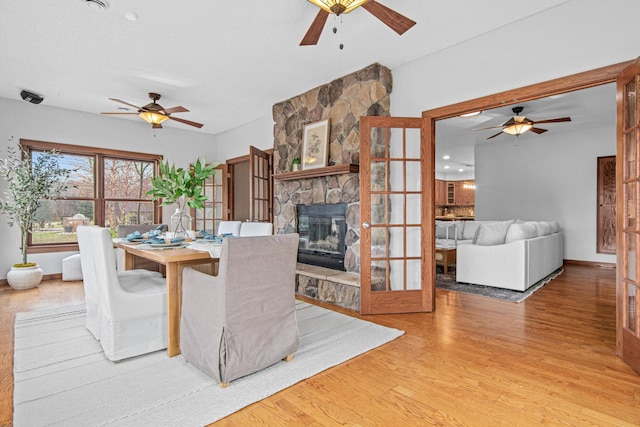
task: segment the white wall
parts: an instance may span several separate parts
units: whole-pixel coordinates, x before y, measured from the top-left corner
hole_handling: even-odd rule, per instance
[[[558,127],[540,136],[529,133],[519,138],[506,137],[476,146],[475,154],[476,166],[476,194],[475,215],[478,220],[498,219],[547,220],[558,220],[565,237],[564,259],[615,263],[615,255],[596,254],[597,157],[615,155],[616,149],[615,116],[611,115],[611,125],[562,131]]]
[[[264,150],[273,148],[274,140],[273,133],[274,124],[270,110],[267,115],[262,118],[237,128],[232,129],[226,132],[216,135],[217,154],[219,158],[227,160],[249,154],[249,146],[253,146],[259,149]],[[280,101],[281,100],[274,100],[274,104]]]
[[[0,158],[6,157],[8,146],[22,139],[28,139],[77,145],[102,147],[111,149],[140,152],[163,155],[165,159],[179,166],[185,166],[203,155],[210,161],[216,161],[216,151],[215,136],[168,127],[154,131],[149,125],[145,123],[49,107],[44,104],[36,105],[25,102],[0,98],[0,137],[3,142],[0,145]],[[0,219],[0,278],[6,278],[6,274],[13,264],[21,261],[19,229],[9,228],[3,215]],[[45,274],[61,273],[61,260],[70,254],[69,252],[43,254],[29,254],[29,261],[38,262],[43,268]],[[164,207],[163,218],[165,222],[169,221],[173,207]],[[6,185],[3,180],[0,184],[0,191]]]

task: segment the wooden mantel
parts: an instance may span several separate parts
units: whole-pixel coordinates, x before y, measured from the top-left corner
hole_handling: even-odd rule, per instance
[[[359,164],[340,164],[331,166],[320,168],[290,172],[284,172],[272,175],[274,179],[284,181],[318,177],[351,173],[359,173]]]

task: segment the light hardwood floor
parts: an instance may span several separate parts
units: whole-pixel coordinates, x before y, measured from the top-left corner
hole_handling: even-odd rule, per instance
[[[564,273],[523,303],[517,304],[437,290],[437,312],[428,314],[384,315],[363,318],[385,325],[406,330],[403,337],[304,381],[219,421],[218,426],[427,426],[527,426],[531,425],[618,426],[640,426],[640,377],[615,356],[615,303],[614,270],[568,265]],[[16,312],[82,303],[82,284],[50,281],[33,290],[19,292],[0,286],[0,425],[11,426],[12,398],[13,321]]]

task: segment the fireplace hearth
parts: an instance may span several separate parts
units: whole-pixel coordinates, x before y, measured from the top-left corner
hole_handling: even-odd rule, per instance
[[[298,252],[298,262],[339,270],[345,271],[344,261],[346,248],[345,239],[347,228],[345,217],[347,209],[347,204],[317,204],[313,205],[297,205],[297,231],[300,236],[300,240]]]

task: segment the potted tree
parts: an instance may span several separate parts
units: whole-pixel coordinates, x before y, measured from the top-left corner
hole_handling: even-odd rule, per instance
[[[42,278],[42,271],[38,264],[28,262],[27,257],[28,237],[37,210],[43,201],[60,198],[68,188],[66,181],[72,171],[60,166],[59,162],[61,155],[57,150],[39,152],[33,161],[30,152],[25,151],[19,146],[15,147],[9,146],[7,159],[0,159],[0,176],[4,177],[8,184],[8,188],[0,197],[0,212],[8,217],[8,226],[19,225],[21,232],[21,240],[22,262],[14,265],[7,275],[7,280],[14,289],[27,289],[37,286]]]
[[[152,196],[153,202],[162,198],[162,205],[168,205],[177,204],[177,208],[171,222],[171,231],[175,237],[187,237],[187,231],[191,229],[191,218],[186,208],[203,209],[207,198],[204,193],[205,181],[215,174],[218,163],[206,164],[206,160],[198,158],[196,162],[190,165],[188,169],[178,168],[166,162],[161,162],[158,175],[150,180],[152,188],[146,193]]]

